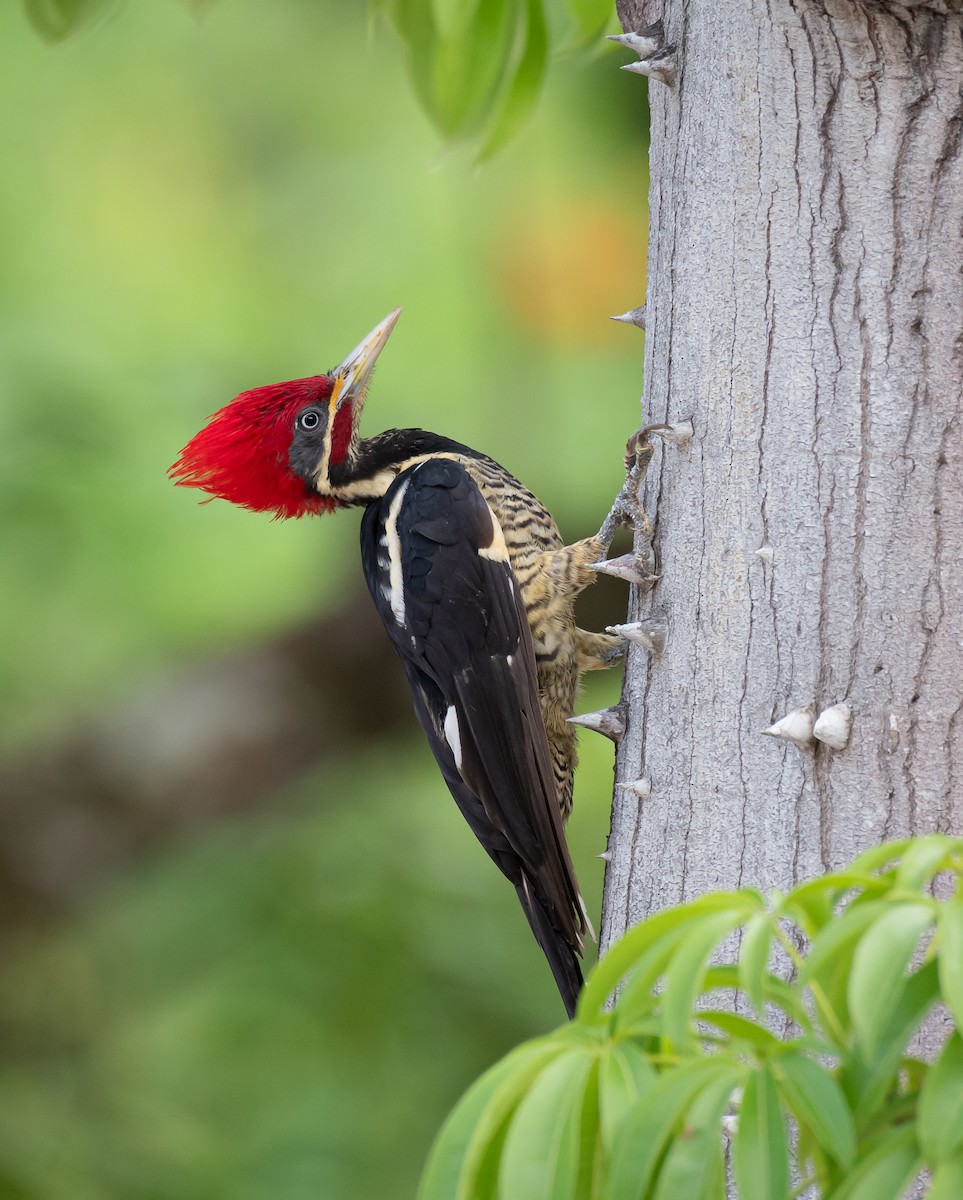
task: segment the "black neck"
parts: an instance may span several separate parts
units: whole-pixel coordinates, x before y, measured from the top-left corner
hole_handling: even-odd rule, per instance
[[[478,458],[486,457],[469,447],[441,435],[418,429],[393,429],[360,441],[355,452],[343,462],[329,467],[328,478],[332,493],[344,504],[367,504],[383,495],[392,478],[413,459],[446,453]],[[365,487],[365,483],[371,483],[370,489]]]

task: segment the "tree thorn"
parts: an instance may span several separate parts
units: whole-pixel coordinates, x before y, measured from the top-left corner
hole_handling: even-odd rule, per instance
[[[606,631],[625,638],[637,644],[642,646],[652,654],[659,655],[664,652],[667,632],[667,627],[665,621],[658,618],[647,618],[637,622],[613,625],[606,627]]]
[[[822,711],[814,722],[813,737],[836,750],[844,750],[849,742],[853,716],[851,706],[844,702],[840,702]]]
[[[611,861],[612,855],[611,850],[606,850],[606,851],[599,853],[596,857],[606,862],[607,863]]]
[[[633,325],[644,330],[646,326],[646,314],[645,305],[631,309],[622,314],[611,316],[611,320]]]
[[[651,783],[649,779],[642,777],[633,781],[617,784],[616,787],[621,790],[630,792],[642,799],[648,799],[651,795]]]
[[[675,52],[675,46],[666,47],[657,54],[653,56],[634,63],[624,64],[620,69],[624,71],[645,75],[671,87],[676,81],[678,74],[678,64]]]
[[[600,733],[614,741],[618,742],[624,734],[625,724],[622,710],[618,705],[610,708],[568,718],[568,723]]]
[[[761,559],[764,565],[768,567],[772,565],[774,557],[773,549],[770,545],[766,544],[755,550],[754,554]]]
[[[646,574],[639,568],[643,565],[635,554],[629,553],[611,560],[589,564],[589,569],[623,579],[632,584],[647,588],[659,579],[658,575]]]
[[[608,35],[608,39],[635,51],[641,59],[648,58],[657,53],[664,44],[664,28],[661,20],[636,33],[631,31],[617,35]]]
[[[769,727],[760,732],[765,735],[789,741],[801,749],[809,749],[813,744],[814,740],[813,731],[814,725],[815,709],[812,704],[802,708],[795,709]]]

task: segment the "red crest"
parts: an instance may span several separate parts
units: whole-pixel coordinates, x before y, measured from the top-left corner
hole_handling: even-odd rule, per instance
[[[288,464],[297,413],[309,404],[327,400],[333,390],[331,377],[323,375],[253,389],[242,393],[211,417],[209,422],[184,448],[168,474],[177,485],[195,487],[249,510],[274,513],[276,520],[332,510],[337,505],[333,499],[320,496]]]

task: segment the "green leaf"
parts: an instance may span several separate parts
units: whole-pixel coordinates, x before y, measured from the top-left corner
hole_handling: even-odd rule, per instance
[[[676,908],[667,908],[628,930],[605,952],[587,978],[579,1000],[579,1009],[575,1016],[576,1021],[609,1020],[609,1014],[605,1012],[605,1005],[623,977],[636,968],[655,944],[670,931],[698,920],[698,914],[692,911],[692,905],[682,905]],[[728,892],[715,894],[728,896]]]
[[[442,118],[437,109],[433,87],[433,63],[436,51],[438,36],[431,0],[391,0],[389,11],[396,29],[406,46],[409,75],[419,101],[431,119],[438,125],[442,125]]]
[[[596,1057],[585,1048],[576,1048],[568,1051],[544,1070],[519,1105],[509,1127],[503,1150],[499,1175],[499,1194],[507,1198],[519,1197],[525,1200],[570,1200],[574,1197],[579,1174],[580,1120],[587,1079]]]
[[[806,882],[793,889],[785,898],[781,907],[782,911],[795,917],[803,930],[810,939],[814,938],[818,931],[833,919],[839,901],[846,893],[857,889],[864,892],[879,893],[889,890],[889,883],[874,875],[852,870],[845,870],[828,874]]]
[[[34,28],[45,40],[59,42],[77,32],[119,0],[25,0],[26,15]]]
[[[468,18],[438,37],[433,60],[431,81],[434,99],[434,111],[444,133],[450,137],[464,136],[490,115],[505,74],[510,68],[509,60],[518,37],[524,33],[525,10],[521,0],[484,0],[468,7]]]
[[[957,1031],[947,1041],[940,1056],[928,1073],[920,1095],[918,1113],[918,1140],[928,1160],[932,1163],[950,1157],[963,1143],[963,1041]]]
[[[643,1051],[628,1041],[615,1043],[601,1059],[599,1078],[599,1102],[601,1117],[602,1138],[606,1151],[610,1153],[620,1127],[627,1113],[656,1083],[658,1076]]]
[[[952,1158],[939,1163],[933,1172],[931,1185],[926,1195],[928,1200],[959,1200],[963,1193],[963,1155],[958,1154]]]
[[[477,4],[477,0],[431,0],[432,13],[437,27],[442,34],[446,34],[468,23],[472,17]]]
[[[433,1145],[420,1184],[417,1200],[474,1200],[476,1176],[488,1147],[524,1093],[544,1068],[563,1051],[559,1044],[540,1041],[519,1047],[490,1069],[469,1089],[446,1120]]]
[[[665,970],[662,1010],[664,1043],[668,1051],[678,1053],[694,1040],[693,1023],[693,1008],[705,978],[709,958],[718,945],[745,917],[745,913],[737,910],[708,916],[692,927],[680,948],[673,957]]]
[[[763,977],[763,997],[765,1002],[779,1007],[788,1017],[802,1029],[808,1032],[812,1030],[812,1024],[801,993],[781,979],[767,972]],[[705,978],[704,985],[706,990],[721,988],[737,989],[740,985],[738,969],[730,965],[716,965],[710,967]]]
[[[860,903],[854,902],[839,916],[825,926],[814,939],[799,973],[798,987],[810,987],[823,1028],[828,1036],[840,1039],[840,1031],[849,1024],[848,991],[853,957],[857,943],[869,927],[889,906],[885,900],[871,900]]]
[[[849,870],[860,872],[874,873],[902,858],[907,849],[913,842],[913,838],[905,838],[884,843],[870,848],[857,857],[850,865]]]
[[[739,956],[739,983],[757,1014],[762,1015],[764,1007],[764,983],[774,931],[772,915],[767,912],[761,912],[749,919],[743,932]]]
[[[614,1013],[616,1022],[620,1032],[626,1025],[633,1025],[661,1004],[662,996],[654,990],[669,961],[680,945],[689,936],[691,925],[678,925],[667,932],[645,951],[631,972],[618,998]]]
[[[605,1177],[608,1166],[608,1149],[603,1142],[601,1126],[600,1097],[600,1060],[595,1056],[584,1092],[578,1134],[579,1143],[578,1152],[579,1168],[575,1191],[578,1200],[596,1200],[604,1195]]]
[[[479,162],[487,160],[511,138],[533,109],[542,85],[548,59],[548,33],[541,0],[526,0],[527,25],[523,53],[509,85],[503,94],[494,117],[488,126],[478,158]]]
[[[822,930],[813,940],[800,973],[800,982],[803,986],[813,980],[819,980],[834,970],[841,960],[848,960],[855,943],[860,939],[868,927],[884,912],[890,907],[884,900],[873,900],[858,906],[850,906]]]
[[[711,1085],[726,1083],[731,1088],[738,1082],[738,1073],[729,1062],[708,1060],[692,1062],[665,1072],[656,1084],[624,1118],[613,1148],[608,1189],[605,1200],[641,1200],[646,1195],[665,1147],[674,1129],[697,1094]]]
[[[694,1100],[685,1119],[683,1129],[671,1144],[658,1177],[654,1200],[725,1200],[725,1168],[722,1152],[722,1117],[728,1110],[733,1090],[739,1079],[739,1072],[734,1067],[730,1074],[709,1084]]]
[[[763,1052],[769,1052],[782,1044],[781,1039],[759,1024],[738,1014],[724,1010],[700,1010],[697,1015],[700,1023],[705,1022],[719,1028],[733,1039],[747,1042]]]
[[[586,45],[600,38],[614,17],[614,4],[609,0],[566,0],[566,5],[571,13],[576,25],[576,31],[574,41],[574,45]]]
[[[846,1170],[851,1167],[856,1155],[856,1138],[853,1117],[840,1087],[833,1075],[820,1064],[801,1054],[790,1052],[773,1060],[773,1070],[779,1090],[801,1126],[807,1129],[820,1147]]]
[[[669,931],[681,926],[689,925],[712,913],[741,911],[750,916],[753,909],[750,905],[751,892],[745,890],[736,892],[711,892],[695,901],[662,911],[630,929],[609,948],[590,975],[580,998],[578,1017],[584,1020],[600,1017],[609,1018],[603,1011],[608,999],[623,977],[636,967],[650,948]]]
[[[932,960],[907,979],[900,989],[898,1003],[878,1043],[878,1048],[874,1056],[867,1056],[863,1042],[854,1045],[841,1065],[839,1080],[854,1115],[858,1132],[864,1131],[894,1086],[909,1043],[938,996],[937,964]]]
[[[913,1126],[900,1126],[890,1130],[875,1143],[871,1151],[860,1161],[826,1200],[900,1200],[906,1188],[921,1167]]]
[[[936,915],[933,904],[919,903],[905,903],[891,906],[873,922],[857,946],[853,958],[848,987],[848,1005],[854,1027],[869,1056],[873,1055],[881,1035],[896,1008],[901,991],[900,984],[922,936],[934,921]]]
[[[937,872],[942,869],[948,857],[961,846],[961,841],[941,834],[933,834],[913,840],[908,846],[896,873],[896,883],[898,887],[910,890],[922,890]]]
[[[788,1200],[790,1181],[788,1146],[785,1123],[774,1079],[768,1066],[761,1066],[750,1074],[744,1090],[733,1150],[733,1164],[741,1200]]]
[[[938,947],[939,974],[942,997],[951,1011],[957,1028],[963,1030],[963,899],[955,898],[941,906],[938,921],[939,940]]]

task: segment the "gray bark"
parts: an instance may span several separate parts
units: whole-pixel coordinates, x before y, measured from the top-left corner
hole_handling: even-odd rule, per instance
[[[618,750],[617,780],[646,779],[651,795],[616,788],[603,916],[603,947],[649,913],[720,886],[782,887],[842,865],[868,845],[907,834],[963,830],[963,333],[963,24],[957,3],[909,6],[844,0],[668,0],[663,10],[635,2],[620,10],[625,27],[637,30],[661,16],[679,62],[675,85],[651,82],[651,212],[645,374],[645,421],[692,419],[695,434],[688,450],[658,446],[643,493],[655,521],[660,580],[651,593],[633,599],[633,617],[666,616],[669,636],[661,657],[631,649],[624,694],[627,728]],[[841,701],[852,707],[852,735],[843,751],[818,742],[803,749],[759,732],[797,707],[822,710]]]

